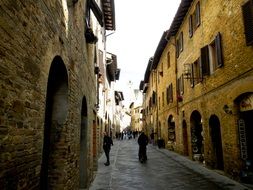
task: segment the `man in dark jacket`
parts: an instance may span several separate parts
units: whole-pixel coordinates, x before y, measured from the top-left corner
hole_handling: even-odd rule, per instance
[[[110,165],[109,152],[110,154],[111,145],[113,145],[113,143],[112,139],[108,134],[106,131],[104,134],[103,144],[103,148],[106,156],[107,162],[103,164],[105,165],[108,166]]]
[[[142,132],[138,139],[139,149],[139,159],[142,163],[143,162],[147,160],[146,147],[148,144],[148,137],[144,134],[146,133]]]

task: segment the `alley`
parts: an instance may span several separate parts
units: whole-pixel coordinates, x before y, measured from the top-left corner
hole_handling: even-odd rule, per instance
[[[124,140],[122,141],[114,140],[114,145],[111,151],[111,166],[104,166],[105,158],[104,153],[100,158],[98,164],[98,171],[92,185],[89,189],[92,190],[105,190],[109,189],[114,190],[132,190],[136,189],[141,190],[166,190],[164,189],[187,190],[195,189],[202,190],[230,189],[237,190],[244,190],[250,189],[230,179],[206,168],[197,163],[175,153],[164,149],[158,149],[157,146],[148,145],[147,153],[148,157],[147,163],[143,164],[140,163],[137,156],[138,150],[136,139],[131,140]]]

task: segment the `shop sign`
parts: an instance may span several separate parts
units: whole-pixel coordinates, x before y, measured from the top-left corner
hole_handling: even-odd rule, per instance
[[[245,121],[243,119],[239,119],[238,121],[239,135],[240,147],[241,153],[241,157],[244,161],[245,160],[248,158],[247,147],[246,135],[245,128]]]
[[[246,111],[253,110],[253,94],[252,94],[245,96],[240,102],[240,111],[242,112]]]

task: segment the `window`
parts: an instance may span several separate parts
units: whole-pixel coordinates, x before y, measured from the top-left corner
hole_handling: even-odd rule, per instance
[[[192,19],[192,15],[190,15],[189,18],[189,37],[191,38],[193,35],[193,26]]]
[[[168,105],[169,103],[169,87],[167,87],[166,90],[166,101]]]
[[[202,74],[203,76],[212,74],[214,71],[223,66],[222,48],[221,43],[221,35],[222,34],[218,33],[213,42],[206,46],[202,48],[201,49],[201,61],[200,65],[202,72]]]
[[[180,45],[179,48],[180,52],[184,51],[183,50],[183,32],[180,33],[179,44]]]
[[[202,72],[200,66],[200,62],[198,58],[193,64],[193,69],[194,83],[197,84],[201,82],[202,80]]]
[[[167,97],[167,104],[171,103],[172,101],[173,103],[173,89],[172,82],[169,86],[168,88],[167,86],[167,95],[166,93]]]
[[[251,0],[247,1],[242,7],[242,11],[243,15],[244,26],[246,41],[246,45],[248,46],[253,45],[253,1]]]
[[[209,58],[209,53],[208,46],[204,46],[206,47],[201,48],[201,57],[202,73],[204,75],[209,75],[210,73]]]
[[[188,20],[189,24],[189,37],[191,38],[193,36],[193,32],[199,27],[201,22],[200,15],[200,2],[198,2],[195,7],[195,9],[192,15],[190,15]]]
[[[200,3],[199,1],[196,5],[195,10],[195,15],[194,13],[195,19],[195,28],[197,28],[200,24]]]
[[[164,92],[162,92],[162,105],[164,108]]]
[[[177,83],[177,94],[179,95],[183,95],[184,93],[184,80],[183,75],[182,73],[181,77],[178,78]]]
[[[178,59],[179,55],[179,40],[177,38],[176,43],[176,56]]]
[[[181,32],[179,36],[179,39],[177,39],[176,44],[176,55],[178,59],[179,55],[183,50],[183,32]]]
[[[194,86],[194,71],[193,64],[190,64],[190,82],[192,89]]]
[[[159,104],[159,109],[160,111],[160,106],[161,108],[160,103],[160,97],[158,98]]]
[[[170,68],[170,52],[168,52],[167,55],[167,68]]]

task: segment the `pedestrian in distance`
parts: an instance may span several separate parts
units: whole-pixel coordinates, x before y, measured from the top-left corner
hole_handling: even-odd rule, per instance
[[[147,160],[146,147],[148,144],[148,139],[147,134],[146,136],[144,132],[142,132],[138,138],[139,150],[138,157],[139,155],[139,161],[142,163],[146,161]]]
[[[151,144],[154,145],[154,132],[152,131],[151,135],[150,133]]]
[[[113,144],[112,138],[109,136],[107,132],[104,132],[103,147],[106,157],[107,160],[106,163],[104,163],[105,166],[109,166],[110,164],[110,160],[109,155],[111,147]]]

